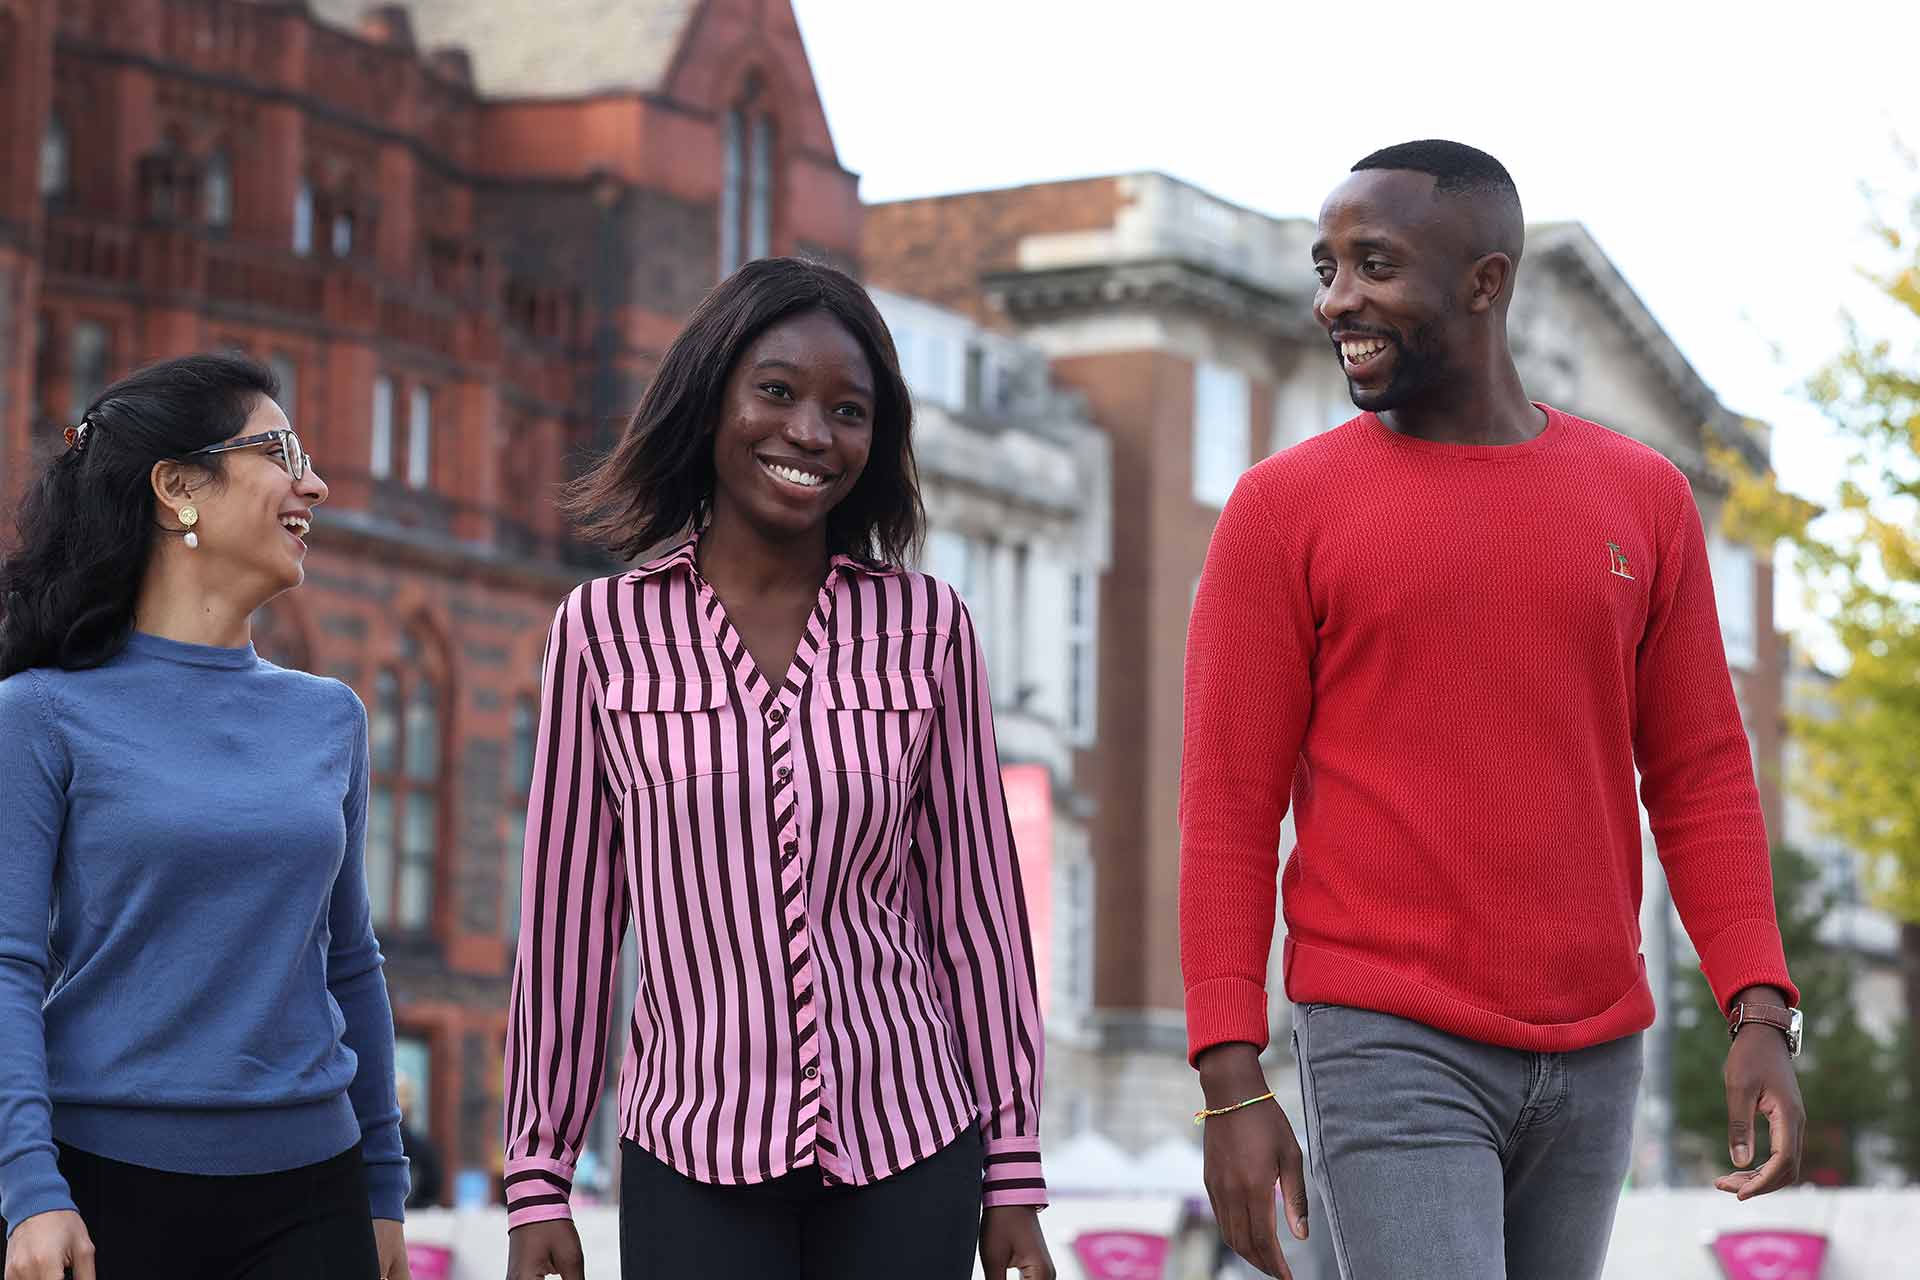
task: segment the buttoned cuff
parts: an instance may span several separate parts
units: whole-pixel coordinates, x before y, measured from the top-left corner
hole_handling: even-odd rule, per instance
[[[558,1161],[540,1158],[524,1158],[507,1162],[504,1181],[509,1230],[535,1222],[571,1218],[570,1201],[573,1167]]]
[[[1039,1153],[1038,1137],[987,1138],[984,1144],[983,1207],[1022,1205],[1044,1207],[1049,1201]]]

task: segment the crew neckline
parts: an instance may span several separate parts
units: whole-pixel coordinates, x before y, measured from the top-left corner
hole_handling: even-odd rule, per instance
[[[1528,440],[1509,444],[1490,445],[1432,441],[1396,432],[1372,412],[1364,413],[1363,419],[1372,433],[1397,447],[1436,457],[1454,457],[1479,461],[1506,461],[1533,456],[1554,443],[1565,433],[1565,414],[1542,402],[1529,402],[1547,415],[1546,425],[1537,435]]]
[[[240,647],[209,646],[174,640],[135,630],[129,638],[125,651],[137,656],[186,665],[223,669],[242,669],[256,665],[258,658],[252,642]]]

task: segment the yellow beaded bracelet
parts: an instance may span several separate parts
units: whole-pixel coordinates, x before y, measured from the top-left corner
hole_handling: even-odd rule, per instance
[[[1220,1108],[1204,1109],[1195,1114],[1194,1121],[1195,1125],[1203,1124],[1206,1119],[1231,1113],[1246,1107],[1275,1098],[1275,1094],[1270,1091],[1255,1097]]]

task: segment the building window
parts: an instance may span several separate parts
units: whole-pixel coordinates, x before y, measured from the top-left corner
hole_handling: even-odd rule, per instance
[[[1195,369],[1194,418],[1194,494],[1196,501],[1222,508],[1249,461],[1250,385],[1244,373],[1207,362],[1199,362]]]
[[[724,122],[723,153],[723,182],[720,205],[720,277],[726,278],[741,265],[741,228],[742,190],[745,168],[744,156],[746,124],[743,111],[736,109],[728,112]]]
[[[1067,725],[1070,739],[1078,745],[1087,746],[1093,742],[1096,730],[1098,609],[1098,576],[1092,569],[1080,569],[1069,574],[1068,629],[1068,692]]]
[[[415,1135],[430,1136],[432,1129],[432,1055],[429,1040],[402,1032],[394,1036],[394,1071],[404,1110],[403,1121]]]
[[[282,352],[273,352],[266,361],[279,384],[279,396],[277,402],[293,426],[298,427],[298,396],[299,384],[298,365],[292,357]]]
[[[1725,539],[1716,532],[1709,540],[1709,564],[1728,665],[1737,669],[1751,669],[1757,661],[1757,615],[1756,566],[1753,551],[1745,545]]]
[[[313,190],[309,182],[302,178],[297,188],[293,205],[292,249],[296,255],[304,257],[312,254],[313,244],[315,211]]]
[[[98,322],[82,320],[74,324],[71,331],[70,390],[67,422],[77,422],[105,389],[111,361],[110,335],[106,326]]]
[[[1082,848],[1071,847],[1085,842],[1071,840],[1063,829],[1055,837],[1061,855],[1054,867],[1053,957],[1052,988],[1053,1013],[1068,1027],[1081,1020],[1091,1008],[1093,994],[1095,921],[1094,910],[1094,867]]]
[[[370,782],[366,861],[375,924],[422,931],[430,925],[439,826],[441,766],[440,692],[428,673],[416,669],[404,678],[398,670],[384,669],[376,676],[374,706],[370,714]]]
[[[517,940],[521,916],[522,896],[521,879],[531,783],[536,747],[538,711],[536,698],[529,693],[516,698],[512,707],[510,728],[509,839],[505,853],[505,937]]]
[[[767,256],[771,250],[774,133],[772,123],[766,116],[755,116],[751,126],[751,162],[747,230],[747,258],[751,260]]]
[[[347,212],[339,212],[334,215],[331,222],[330,244],[332,255],[337,258],[345,258],[351,255],[354,241],[354,222],[352,214]]]
[[[41,142],[39,162],[39,192],[43,199],[62,198],[67,194],[70,180],[70,147],[68,133],[60,115],[50,114]]]
[[[203,204],[205,221],[210,228],[223,230],[231,227],[233,207],[233,190],[231,165],[225,151],[216,151],[208,158],[203,177]]]
[[[407,481],[410,488],[423,489],[429,487],[431,460],[431,393],[426,387],[414,386],[410,396],[408,432]]]
[[[374,379],[369,469],[374,478],[385,479],[391,477],[393,468],[393,442],[394,386],[392,379],[384,374]]]

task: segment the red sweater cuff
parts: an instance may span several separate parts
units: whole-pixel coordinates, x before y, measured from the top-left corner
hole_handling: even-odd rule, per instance
[[[1268,1044],[1269,1034],[1266,990],[1262,984],[1238,977],[1222,977],[1197,983],[1186,990],[1186,1001],[1190,1066],[1205,1049],[1221,1043],[1248,1042],[1263,1051]]]
[[[1745,988],[1756,985],[1777,986],[1785,992],[1792,1003],[1798,1004],[1800,996],[1788,973],[1781,939],[1776,923],[1766,920],[1747,920],[1725,928],[1701,951],[1701,967],[1722,1010],[1729,1009],[1735,996]]]

